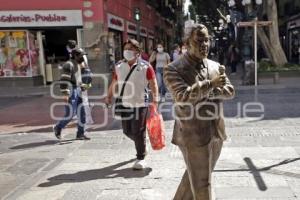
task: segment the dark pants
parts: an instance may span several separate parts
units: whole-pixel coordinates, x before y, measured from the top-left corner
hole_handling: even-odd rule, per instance
[[[86,122],[85,116],[85,112],[84,107],[82,103],[81,90],[80,88],[73,88],[70,95],[68,105],[65,106],[65,112],[64,119],[58,122],[56,126],[56,128],[60,129],[60,130],[64,128],[72,119],[77,113],[78,120],[77,127],[77,136],[80,136],[84,134],[84,126]]]
[[[237,61],[234,61],[230,63],[231,69],[231,73],[235,73],[237,71],[237,67],[238,63]]]
[[[178,187],[177,191],[173,200],[212,200],[211,193],[211,175],[217,161],[221,152],[223,141],[220,139],[213,138],[210,143],[204,146],[179,146],[184,158],[186,165],[186,170],[183,176],[180,184]]]
[[[146,152],[146,120],[148,108],[146,107],[141,107],[139,108],[134,108],[132,113],[122,113],[121,118],[122,116],[122,126],[124,134],[132,140],[134,141],[136,150],[137,152],[137,159],[142,160],[145,158]]]

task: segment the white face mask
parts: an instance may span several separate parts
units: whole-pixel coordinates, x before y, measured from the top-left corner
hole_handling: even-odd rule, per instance
[[[161,51],[162,53],[164,49],[162,47],[158,47],[157,50],[157,51],[161,53]]]
[[[67,51],[70,53],[72,52],[72,49],[68,46],[66,46]]]
[[[124,58],[128,61],[130,61],[134,59],[135,59],[135,52],[131,50],[124,50],[123,54]]]
[[[187,49],[182,49],[182,54],[185,54],[187,51]]]

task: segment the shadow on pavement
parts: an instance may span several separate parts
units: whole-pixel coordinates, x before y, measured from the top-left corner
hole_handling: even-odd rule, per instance
[[[68,140],[60,140],[62,141],[56,140],[48,140],[41,142],[37,142],[25,144],[23,144],[11,147],[9,149],[17,150],[22,149],[34,148],[43,146],[52,145],[58,144],[61,145],[72,143],[72,141],[75,141],[75,139],[72,139]]]
[[[300,160],[300,158],[288,159],[282,161],[276,164],[261,168],[257,168],[254,164],[250,158],[246,157],[245,156],[244,160],[246,163],[248,167],[249,168],[245,168],[241,167],[240,169],[218,170],[214,170],[214,172],[239,172],[241,171],[248,172],[252,173],[258,187],[260,191],[266,191],[268,187],[266,185],[260,173],[263,172],[268,172],[273,174],[280,175],[289,176],[295,178],[300,178],[300,174],[288,172],[285,172],[280,170],[272,169],[273,168],[279,166],[288,164]]]
[[[28,133],[42,133],[49,132],[53,132],[53,126],[48,126],[50,127],[38,128],[40,129],[34,129],[29,131],[25,131]]]
[[[65,183],[79,182],[83,182],[92,180],[103,179],[108,179],[120,177],[127,178],[141,178],[149,175],[152,170],[151,168],[147,168],[143,170],[134,170],[131,168],[127,168],[118,170],[116,169],[131,162],[135,161],[135,159],[131,159],[131,160],[126,161],[110,166],[100,169],[96,169],[84,171],[82,171],[72,174],[63,174],[48,178],[48,182],[42,183],[37,186],[40,187],[49,187]]]

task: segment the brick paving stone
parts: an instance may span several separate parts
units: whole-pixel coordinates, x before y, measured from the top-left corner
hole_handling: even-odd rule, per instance
[[[0,128],[7,126],[0,135],[0,198],[25,200],[46,199],[113,200],[117,199],[136,200],[163,200],[172,199],[185,169],[181,153],[178,148],[170,143],[173,129],[174,120],[165,121],[166,133],[166,148],[160,151],[153,151],[147,139],[147,144],[149,153],[146,160],[148,164],[147,170],[140,172],[131,170],[135,155],[134,143],[125,137],[121,130],[99,131],[97,124],[91,126],[90,141],[73,141],[76,131],[73,126],[63,131],[65,142],[59,143],[54,137],[48,122],[40,126],[14,126],[6,124]],[[292,89],[278,88],[259,90],[258,100],[263,103],[266,109],[265,118],[260,120],[253,118],[235,118],[238,102],[244,104],[253,100],[254,90],[239,90],[238,95],[235,99],[225,104],[226,127],[229,138],[225,143],[219,160],[214,171],[212,180],[215,199],[222,200],[291,200],[300,199],[300,111],[296,110],[299,105],[300,89]],[[29,102],[25,102],[21,106],[19,102],[11,108],[21,108]],[[8,115],[14,113],[7,108]],[[33,102],[41,101],[37,97]],[[35,114],[42,113],[36,109]],[[34,109],[34,104],[28,107]],[[4,111],[0,109],[0,115]]]

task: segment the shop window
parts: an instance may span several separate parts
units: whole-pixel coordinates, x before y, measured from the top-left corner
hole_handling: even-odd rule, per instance
[[[109,50],[109,54],[113,56],[115,61],[117,61],[121,60],[123,56],[122,51],[122,33],[118,31],[110,30],[108,36]]]
[[[30,33],[29,31],[18,30],[16,31],[0,31],[0,77],[30,77],[34,76],[39,75],[39,51],[38,46],[36,40],[36,36],[34,33]]]

